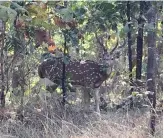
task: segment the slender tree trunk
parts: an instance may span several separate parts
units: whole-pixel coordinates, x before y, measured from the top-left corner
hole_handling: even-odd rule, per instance
[[[25,45],[24,32],[21,30],[17,30],[16,28],[15,32],[15,36],[14,41],[15,39],[14,52],[14,59],[15,59],[13,64],[14,64],[12,80],[12,86],[14,94],[17,94],[15,95],[20,96],[20,107],[17,111],[17,115],[19,119],[23,122],[23,103],[24,105],[23,101],[25,89],[25,73],[24,68],[25,70],[25,64],[24,57],[26,48]]]
[[[132,44],[131,39],[131,32],[130,30],[127,35],[128,39],[128,52],[129,66],[129,74],[130,84],[132,84],[132,55],[131,42]],[[131,24],[130,23],[131,19],[130,14],[131,10],[130,7],[130,3],[128,0],[127,5],[127,16],[129,24],[128,23],[129,31],[131,28]]]
[[[155,132],[155,116],[156,100],[156,94],[155,83],[156,67],[156,57],[155,53],[156,47],[156,38],[155,29],[156,15],[156,11],[154,7],[152,5],[153,2],[150,2],[150,8],[147,13],[147,17],[148,23],[149,25],[153,25],[153,28],[149,28],[148,33],[148,55],[147,72],[147,91],[149,91],[148,97],[150,101],[151,105],[151,110],[150,127],[150,131],[153,136]]]
[[[136,73],[136,80],[140,80],[141,79],[142,63],[143,48],[143,25],[144,27],[142,19],[143,11],[143,6],[144,2],[142,1],[140,1],[140,16],[138,20],[139,29],[138,30],[137,45],[137,58]]]
[[[163,40],[162,42],[163,36],[161,36],[157,39],[159,39],[157,42],[157,52],[156,56],[157,60],[156,62],[157,62],[156,68],[157,66],[157,80],[156,82],[157,86],[156,93],[160,94],[161,95],[161,99],[163,98],[162,93],[163,95],[163,80],[162,78],[163,70],[162,66],[163,68],[163,62],[162,64],[163,60]],[[158,6],[158,8],[160,4],[161,5],[160,9],[161,9],[158,13],[157,11],[156,19],[158,23],[156,23],[156,28],[158,28],[159,22],[159,20],[161,20],[160,25],[162,29],[163,27],[163,22],[162,24],[163,18],[162,12],[161,10],[163,9],[162,4],[163,6],[163,2],[161,1]]]
[[[67,49],[66,42],[66,34],[64,34],[64,51],[63,62],[63,66],[62,79],[62,83],[63,97],[63,102],[62,100],[63,104],[64,105],[65,105],[66,99],[66,88],[65,84],[66,82],[65,83],[66,79],[65,64],[65,61],[64,63],[66,56],[66,47]],[[64,31],[64,33],[65,33],[65,32]]]
[[[131,23],[130,25],[131,18],[130,11],[131,13],[131,9],[130,5],[131,7],[129,0],[127,3],[127,12],[128,24],[129,22],[128,26],[130,31],[129,31],[127,35],[128,39],[128,53],[129,67],[129,76],[130,86],[134,86],[133,85],[132,72],[133,67],[132,54],[132,50],[131,45],[132,45],[131,30]],[[130,100],[130,105],[129,105],[131,109],[133,106],[133,100]],[[129,93],[130,94],[132,94],[133,88],[131,87]]]
[[[5,31],[5,24],[1,19],[0,21],[0,51],[1,53],[0,58],[1,66],[0,64],[1,78],[1,86],[0,99],[0,103],[2,108],[5,107],[5,81],[4,66],[4,45]]]

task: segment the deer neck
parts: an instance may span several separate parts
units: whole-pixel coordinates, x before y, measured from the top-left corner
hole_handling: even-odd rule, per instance
[[[107,63],[108,62],[103,62],[103,64],[101,64],[101,70],[103,73],[103,78],[106,79],[110,76],[112,69],[112,65]]]

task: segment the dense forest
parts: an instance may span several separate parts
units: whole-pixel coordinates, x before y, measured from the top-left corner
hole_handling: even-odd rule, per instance
[[[163,1],[0,1],[0,121],[0,134],[2,138],[108,138],[150,138],[154,137],[163,138],[163,60]]]

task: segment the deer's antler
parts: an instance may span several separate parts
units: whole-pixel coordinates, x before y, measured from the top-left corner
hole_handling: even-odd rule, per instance
[[[99,36],[98,38],[97,32],[95,32],[95,36],[97,40],[97,41],[99,44],[103,49],[103,51],[107,51],[107,50],[104,45],[102,41],[103,41],[102,38],[104,36]],[[101,40],[101,41],[100,42],[100,40]]]
[[[110,54],[112,55],[116,49],[120,49],[124,47],[125,46],[127,41],[126,40],[124,37],[124,41],[122,45],[118,47],[118,38],[117,41],[116,46],[111,50]]]
[[[103,42],[102,38],[103,40],[104,35],[98,37],[97,32],[95,32],[95,36],[97,40],[97,41],[101,47],[102,47],[104,52],[107,52],[107,48],[104,46]],[[111,55],[112,55],[114,51],[115,51],[118,46],[118,39],[117,37],[117,42],[115,46],[109,53]],[[109,39],[109,38],[108,37],[108,39]]]
[[[115,47],[109,52],[110,54],[111,55],[112,55],[118,46],[118,37],[117,40]]]

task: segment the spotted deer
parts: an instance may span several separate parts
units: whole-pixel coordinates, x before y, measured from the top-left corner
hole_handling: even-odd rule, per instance
[[[69,59],[67,64],[65,64],[66,80],[66,82],[68,82],[72,84],[73,85],[77,85],[88,88],[96,89],[96,91],[94,93],[96,106],[96,110],[99,114],[100,113],[99,104],[99,93],[98,89],[105,80],[107,80],[111,72],[113,61],[111,58],[111,56],[105,55],[104,57],[105,63],[103,64],[101,64],[97,62],[89,60],[83,61]],[[43,79],[44,78],[46,78],[55,83],[55,85],[54,89],[56,89],[60,84],[61,86],[63,67],[63,61],[64,63],[63,57],[53,57],[55,58],[50,58],[44,61],[39,65],[38,70],[39,77]],[[113,49],[110,53],[111,54],[113,53]],[[116,48],[117,44],[115,47]]]

